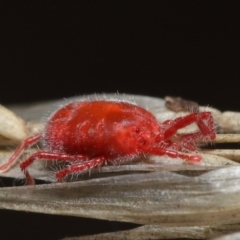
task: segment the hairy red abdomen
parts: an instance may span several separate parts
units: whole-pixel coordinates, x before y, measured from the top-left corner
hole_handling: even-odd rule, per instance
[[[160,127],[154,116],[146,110],[138,106],[125,102],[103,101],[86,101],[84,102],[79,102],[71,103],[60,109],[52,116],[46,126],[44,137],[45,144],[51,152],[73,154],[82,154],[86,155],[90,158],[100,156],[110,159],[123,156],[140,154],[144,152],[143,148],[148,145],[152,145],[156,137],[160,132]]]

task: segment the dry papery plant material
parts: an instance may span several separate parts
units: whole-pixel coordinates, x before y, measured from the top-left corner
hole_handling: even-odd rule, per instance
[[[196,164],[190,164],[181,159],[174,159],[166,157],[146,156],[142,157],[120,166],[105,166],[82,175],[78,176],[79,181],[73,176],[74,181],[58,184],[54,183],[32,186],[26,186],[2,188],[0,192],[0,208],[24,211],[102,219],[127,222],[141,224],[142,226],[131,230],[81,237],[81,239],[137,239],[161,239],[184,238],[201,239],[212,238],[221,234],[240,231],[240,151],[233,148],[235,144],[240,142],[240,113],[224,113],[212,108],[199,106],[199,111],[211,111],[219,133],[212,143],[199,143],[199,153],[204,160]],[[133,101],[149,110],[161,121],[187,115],[187,111],[174,112],[166,108],[164,100],[145,96],[114,95],[109,94],[105,95],[94,95],[69,99],[62,101],[48,102],[22,106],[0,107],[0,143],[1,147],[0,156],[0,164],[6,162],[15,146],[26,137],[41,131],[44,125],[42,119],[63,104],[83,98],[93,99],[100,98],[126,100]],[[30,168],[30,172],[35,178],[51,182],[57,166],[46,166],[45,161],[36,161]],[[23,177],[17,163],[7,172],[0,175],[4,177],[11,177],[19,179]],[[197,127],[193,124],[177,133],[181,134],[196,131]],[[24,153],[23,159],[38,148],[31,148]],[[232,149],[222,149],[222,144],[227,144]]]
[[[187,112],[185,111],[197,112],[199,111],[199,107],[198,103],[194,102],[195,101],[186,100],[180,97],[165,96],[165,104],[166,108],[175,112]]]

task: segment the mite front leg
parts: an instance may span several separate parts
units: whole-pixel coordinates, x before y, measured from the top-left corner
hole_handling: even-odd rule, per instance
[[[195,133],[186,134],[180,137],[180,139],[179,144],[183,147],[187,149],[192,151],[196,150],[195,143],[195,141],[205,141],[213,139],[216,137],[213,118],[210,112],[202,112],[198,113],[193,113],[183,117],[181,117],[171,121],[170,127],[167,128],[164,133],[165,138],[167,139],[174,135],[178,130],[187,126],[195,122],[198,126],[200,131]],[[166,123],[166,125],[168,124],[170,123]]]
[[[208,141],[215,138],[216,136],[214,125],[214,122],[211,114],[209,113],[204,112],[202,113],[198,113],[197,118],[198,116],[196,123],[198,126],[201,132],[186,134],[182,136],[181,136],[180,140],[184,147],[190,150],[196,149],[195,148],[194,142],[199,141]]]
[[[189,154],[177,151],[178,150],[163,148],[153,148],[148,152],[151,154],[160,155],[158,156],[166,155],[172,158],[180,158],[192,163],[195,163],[200,161],[202,157],[200,155],[194,154],[196,155],[190,154]]]

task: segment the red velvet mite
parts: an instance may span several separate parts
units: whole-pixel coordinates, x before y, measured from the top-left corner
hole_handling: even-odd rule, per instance
[[[27,169],[35,159],[67,161],[69,165],[56,173],[56,178],[60,183],[69,174],[77,173],[94,168],[103,164],[121,163],[142,154],[159,155],[166,155],[173,158],[178,157],[190,162],[197,162],[201,160],[201,156],[197,154],[192,154],[196,149],[195,142],[209,140],[215,138],[215,132],[213,120],[211,113],[207,112],[200,112],[192,113],[186,116],[177,118],[173,120],[169,120],[159,123],[156,119],[150,112],[143,108],[127,102],[121,101],[115,101],[98,100],[94,101],[83,101],[71,103],[61,108],[54,113],[46,124],[44,132],[28,138],[23,141],[6,164],[0,166],[0,172],[7,171],[16,161],[25,148],[30,146],[42,140],[46,150],[36,152],[19,165],[25,175],[28,184],[34,184],[34,181]],[[176,133],[179,129],[196,122],[200,131],[194,133],[186,134],[178,136]]]

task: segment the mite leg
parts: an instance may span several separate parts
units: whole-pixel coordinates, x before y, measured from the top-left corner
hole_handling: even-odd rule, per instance
[[[56,179],[57,177],[58,182],[62,182],[65,177],[70,174],[76,173],[80,173],[86,170],[89,170],[97,166],[98,166],[102,165],[105,161],[106,159],[103,157],[100,157],[81,163],[74,164],[69,166],[66,168],[62,170],[57,172],[56,175]]]
[[[196,150],[196,148],[194,144],[195,141],[199,140],[204,141],[212,139],[214,139],[216,136],[213,119],[211,113],[209,112],[202,112],[198,113],[193,113],[183,117],[181,117],[171,121],[170,127],[166,129],[164,133],[164,137],[167,139],[174,135],[178,130],[187,126],[193,123],[195,123],[198,125],[200,132],[186,134],[180,137],[180,145],[192,151],[192,150]],[[167,121],[165,125],[169,124]]]
[[[34,180],[29,173],[27,169],[27,167],[33,163],[36,159],[47,160],[51,160],[49,161],[55,160],[59,160],[68,162],[77,161],[83,161],[87,159],[88,158],[84,155],[76,155],[62,154],[45,152],[39,151],[41,152],[37,152],[32,155],[27,159],[20,164],[20,167],[24,174],[26,178],[27,183],[30,185],[34,185]]]
[[[189,162],[195,163],[200,161],[201,160],[201,156],[199,155],[191,155],[186,153],[186,154],[173,149],[158,148],[154,148],[148,153],[151,154],[157,155],[159,156],[166,155],[172,158],[181,158]]]
[[[15,150],[13,154],[8,161],[8,162],[0,166],[0,172],[6,172],[9,168],[15,164],[19,157],[23,152],[26,147],[29,147],[37,143],[41,138],[41,134],[37,134],[24,140],[19,147]]]

